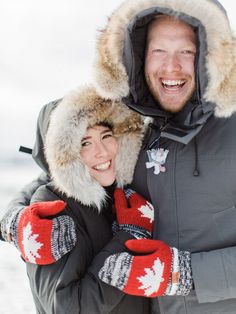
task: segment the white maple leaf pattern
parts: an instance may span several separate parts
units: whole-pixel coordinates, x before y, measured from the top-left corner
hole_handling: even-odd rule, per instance
[[[23,228],[23,238],[22,242],[24,249],[25,255],[31,263],[36,263],[36,258],[40,258],[41,257],[38,253],[38,250],[44,245],[36,240],[37,239],[39,235],[37,234],[33,234],[32,229],[30,222]]]
[[[152,223],[154,220],[154,208],[151,203],[147,202],[147,204],[145,205],[143,205],[139,208],[137,209],[142,213],[141,217],[144,217],[150,219],[150,223]]]
[[[137,276],[138,281],[142,284],[138,289],[140,289],[144,290],[144,295],[148,297],[154,293],[155,292],[157,292],[160,286],[161,282],[165,281],[164,280],[164,278],[162,277],[164,269],[165,264],[161,262],[159,258],[157,258],[154,262],[152,268],[146,268],[144,269],[146,273],[144,276],[138,277]]]

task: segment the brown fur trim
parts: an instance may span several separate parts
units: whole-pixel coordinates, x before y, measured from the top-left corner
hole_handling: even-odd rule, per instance
[[[220,117],[225,117],[229,116],[235,111],[236,85],[236,62],[235,58],[236,52],[236,41],[232,32],[226,16],[213,1],[207,0],[200,0],[196,1],[188,0],[126,0],[111,16],[106,27],[99,37],[97,45],[97,58],[95,64],[96,87],[99,94],[106,98],[118,100],[128,95],[129,91],[129,87],[127,74],[123,65],[122,58],[124,39],[126,29],[131,19],[138,13],[146,9],[153,7],[160,7],[169,8],[175,10],[177,15],[180,12],[193,17],[201,21],[206,30],[208,49],[206,68],[208,73],[209,81],[207,89],[204,96],[205,100],[216,104],[215,114]]]
[[[113,125],[114,135],[117,137],[119,145],[119,151],[116,164],[117,176],[119,184],[122,185],[131,182],[135,165],[142,140],[144,130],[142,118],[136,113],[127,108],[124,104],[103,99],[98,95],[93,87],[86,87],[72,92],[65,97],[53,112],[50,121],[45,143],[45,153],[52,177],[57,188],[68,196],[73,197],[86,205],[96,206],[100,210],[105,199],[106,195],[104,188],[96,181],[91,177],[88,170],[81,160],[80,156],[81,140],[85,134],[88,127],[93,126],[102,122],[106,122]]]

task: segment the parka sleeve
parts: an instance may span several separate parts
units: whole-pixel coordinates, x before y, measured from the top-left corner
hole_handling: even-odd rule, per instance
[[[212,302],[222,301],[229,299],[236,298],[236,272],[235,268],[236,262],[236,247],[227,247],[229,248],[224,248],[207,252],[194,253],[191,255],[193,278],[196,292],[199,303]]]

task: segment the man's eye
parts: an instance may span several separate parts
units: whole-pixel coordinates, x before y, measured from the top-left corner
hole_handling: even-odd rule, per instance
[[[152,52],[152,53],[156,54],[154,53],[164,53],[165,51],[161,49],[153,49]]]
[[[195,52],[191,50],[184,50],[180,53],[187,55],[195,55]]]

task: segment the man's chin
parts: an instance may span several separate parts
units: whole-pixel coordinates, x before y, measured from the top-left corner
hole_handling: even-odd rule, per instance
[[[167,102],[161,101],[158,99],[155,100],[158,102],[158,103],[161,109],[166,111],[167,112],[174,114],[175,114],[181,111],[187,102],[187,101],[182,102],[178,104],[176,104],[176,101],[172,100],[174,101],[169,101]]]
[[[178,95],[174,95],[170,97],[164,97],[167,99],[163,99],[162,97],[155,97],[155,99],[158,103],[161,109],[162,109],[170,113],[175,114],[181,111],[192,97],[192,92],[191,95],[190,95],[183,97],[178,97]],[[176,100],[179,98],[179,99],[178,103]]]

